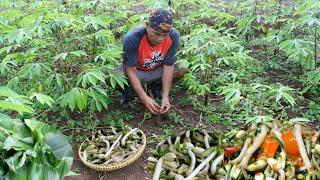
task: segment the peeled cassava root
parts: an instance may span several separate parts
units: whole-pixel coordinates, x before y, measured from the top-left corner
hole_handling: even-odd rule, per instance
[[[248,129],[226,134],[219,132],[208,132],[204,129],[198,130],[187,130],[174,136],[170,136],[158,144],[155,149],[151,150],[153,157],[149,157],[148,162],[148,168],[154,180],[163,179],[184,179],[188,180],[205,179],[219,179],[223,180],[240,179],[264,179],[275,180],[300,179],[313,180],[320,179],[320,150],[319,133],[304,125],[287,121],[274,121],[272,122],[261,122],[256,124],[252,124]]]
[[[142,139],[142,131],[136,128],[133,129],[129,127],[116,128],[116,127],[109,126],[109,127],[102,129],[98,130],[91,138],[87,138],[81,147],[80,152],[80,156],[81,154],[83,160],[89,163],[94,164],[100,164],[107,165],[111,163],[116,163],[122,161],[130,155],[136,152],[141,148],[143,144]]]

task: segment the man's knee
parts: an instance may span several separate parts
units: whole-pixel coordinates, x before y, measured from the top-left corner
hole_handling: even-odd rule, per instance
[[[179,71],[175,73],[173,78],[175,79],[173,80],[177,80],[181,79],[184,75],[185,74],[189,71],[185,68],[181,68],[178,70]]]

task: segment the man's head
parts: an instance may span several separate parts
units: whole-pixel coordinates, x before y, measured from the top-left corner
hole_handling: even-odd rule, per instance
[[[151,44],[151,45],[155,45],[161,43],[168,35],[172,26],[172,22],[173,22],[171,14],[166,10],[160,9],[154,9],[150,11],[149,18],[146,24],[148,35],[149,40]]]

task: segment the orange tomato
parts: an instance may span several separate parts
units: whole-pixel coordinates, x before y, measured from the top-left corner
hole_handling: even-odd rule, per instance
[[[281,137],[284,143],[285,149],[287,154],[292,160],[296,162],[296,167],[300,167],[304,166],[304,164],[302,158],[301,158],[298,145],[293,132],[292,130],[288,130],[284,132],[283,132]]]
[[[275,154],[279,146],[279,144],[276,139],[274,139],[269,133],[264,140],[261,146],[259,147],[265,151],[257,155],[257,159],[258,159],[263,156],[265,156],[267,158],[273,157]]]
[[[291,156],[300,155],[298,145],[293,132],[291,131],[293,130],[289,130],[282,133],[282,136],[281,136],[284,143],[285,148],[288,155],[293,155]]]

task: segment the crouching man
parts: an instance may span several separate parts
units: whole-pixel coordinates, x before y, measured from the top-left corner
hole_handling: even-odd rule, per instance
[[[186,73],[186,69],[180,68],[176,63],[176,57],[175,55],[178,49],[180,35],[178,31],[172,27],[173,20],[171,15],[167,10],[159,9],[155,9],[150,12],[149,17],[145,25],[134,29],[130,30],[125,37],[123,47],[123,59],[120,65],[115,70],[126,75],[130,85],[121,90],[122,95],[121,104],[124,107],[128,107],[134,91],[141,101],[150,112],[154,114],[164,114],[170,111],[171,106],[169,96],[170,89],[172,82],[181,78]],[[155,100],[146,93],[142,87],[145,82],[150,88],[154,97],[157,97],[161,99],[161,105],[158,105]]]

